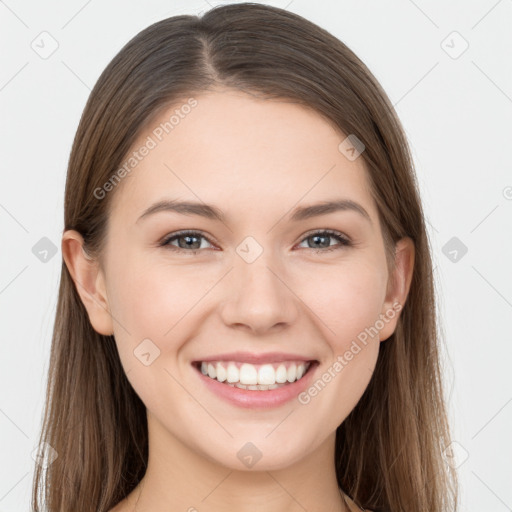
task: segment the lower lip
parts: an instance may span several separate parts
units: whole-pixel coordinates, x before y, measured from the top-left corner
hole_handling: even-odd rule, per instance
[[[276,389],[263,391],[257,390],[247,390],[230,386],[204,375],[197,367],[193,366],[199,376],[208,388],[214,393],[223,399],[239,407],[246,408],[257,408],[266,409],[278,407],[286,403],[295,398],[308,387],[317,366],[319,362],[312,362],[305,375],[299,380]]]

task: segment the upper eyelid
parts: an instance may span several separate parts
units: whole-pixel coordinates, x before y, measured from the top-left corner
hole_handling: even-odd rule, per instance
[[[174,232],[170,233],[162,238],[161,243],[168,242],[173,239],[188,235],[193,235],[201,237],[207,240],[211,244],[218,243],[213,238],[198,230],[181,230]]]

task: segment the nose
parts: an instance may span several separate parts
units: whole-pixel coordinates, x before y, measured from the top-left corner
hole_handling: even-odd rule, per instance
[[[299,313],[299,299],[293,291],[293,286],[287,280],[286,273],[283,267],[275,264],[275,259],[267,258],[265,252],[255,261],[249,263],[240,258],[235,258],[234,267],[224,283],[224,291],[226,298],[221,309],[221,315],[224,322],[228,327],[240,329],[259,335],[288,327],[296,321]]]

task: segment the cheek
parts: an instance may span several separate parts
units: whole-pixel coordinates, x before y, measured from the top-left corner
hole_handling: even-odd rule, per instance
[[[318,325],[322,325],[322,331],[333,349],[338,353],[345,350],[347,345],[361,333],[373,326],[379,317],[385,297],[386,281],[386,275],[382,268],[375,259],[362,259],[324,268],[319,267],[315,273],[315,278],[302,283],[302,292],[301,297],[316,315]]]
[[[387,280],[387,273],[377,258],[370,257],[364,260],[352,261],[336,267],[318,269],[313,280],[307,286],[303,286],[301,296],[314,313],[315,323],[318,327],[328,347],[327,356],[323,362],[316,379],[311,386],[300,398],[300,403],[312,408],[318,416],[326,418],[324,428],[335,429],[353,409],[362,396],[370,381],[378,358],[380,344],[376,324],[384,302]]]
[[[112,284],[115,300],[115,311],[118,317],[124,319],[128,331],[135,337],[154,337],[160,340],[207,292],[209,287],[208,280],[198,277],[197,272],[182,266],[165,265],[160,262],[151,261],[147,263],[142,259],[132,258],[118,265],[113,275]]]
[[[180,380],[180,368],[175,366],[173,361],[194,329],[195,314],[199,309],[199,302],[212,285],[203,279],[198,279],[196,272],[155,263],[147,265],[126,260],[123,265],[118,266],[112,280],[112,288],[115,292],[115,315],[126,329],[116,326],[115,336],[120,358],[128,379],[145,404],[150,409],[163,411],[170,407],[183,407],[180,389],[165,370]]]
[[[219,278],[219,271],[212,268],[209,272],[192,265],[175,265],[153,260],[147,264],[142,258],[138,261],[126,259],[123,264],[118,266],[112,280],[112,287],[115,292],[115,315],[126,329],[116,326],[115,335],[121,360],[126,372],[131,380],[136,379],[141,371],[146,375],[151,373],[152,377],[143,381],[142,386],[147,387],[156,374],[164,369],[180,372],[180,366],[176,367],[172,361],[180,358],[182,347],[187,346],[187,341],[203,328],[204,303],[203,301]],[[142,368],[136,354],[149,351],[154,360],[148,368]]]

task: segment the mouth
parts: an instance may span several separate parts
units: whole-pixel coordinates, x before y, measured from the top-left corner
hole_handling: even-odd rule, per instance
[[[192,365],[201,380],[209,390],[219,397],[239,407],[253,408],[267,408],[276,407],[290,401],[307,388],[312,379],[313,372],[319,365],[318,360],[282,360],[278,362],[259,364],[255,364],[239,361],[214,360],[194,361]]]
[[[316,361],[313,360],[309,361],[283,361],[275,363],[257,364],[246,363],[237,361],[197,361],[193,363],[196,369],[209,378],[232,387],[254,391],[266,391],[279,388],[301,380],[306,374],[311,366]]]

